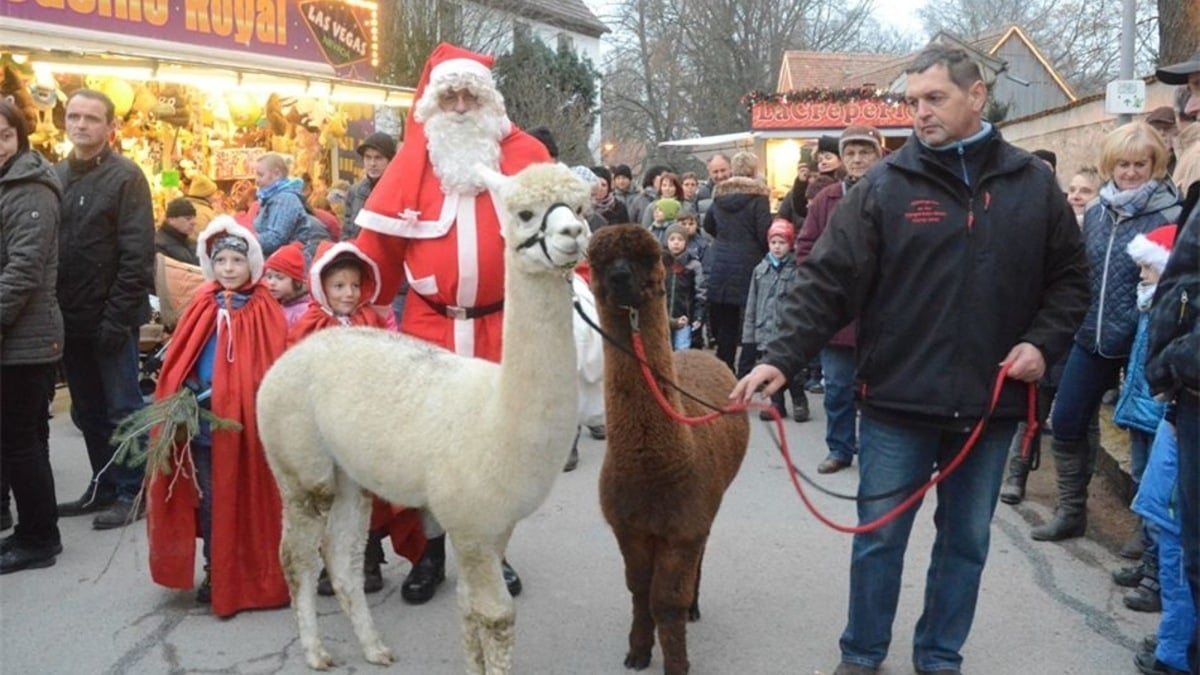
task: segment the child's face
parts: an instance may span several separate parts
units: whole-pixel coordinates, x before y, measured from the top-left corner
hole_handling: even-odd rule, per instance
[[[272,297],[281,302],[290,299],[299,293],[301,289],[294,279],[274,269],[266,269],[264,276],[265,283]]]
[[[1139,264],[1140,272],[1140,277],[1142,281],[1151,284],[1157,284],[1161,275],[1160,273],[1150,266],[1145,264]]]
[[[623,176],[614,176],[613,180],[613,184],[615,188],[623,191],[628,190],[631,183],[631,179],[627,177]]]
[[[774,236],[770,238],[768,243],[770,251],[776,258],[779,258],[790,252],[792,243],[782,236]]]
[[[1096,196],[1097,192],[1097,186],[1086,176],[1081,174],[1077,174],[1071,178],[1068,186],[1067,199],[1076,215],[1082,214],[1086,210],[1087,204],[1091,202]]]
[[[682,254],[686,250],[687,240],[683,235],[673,232],[667,236],[666,242],[668,251],[673,255],[677,256]]]
[[[689,237],[695,236],[697,229],[697,222],[695,218],[686,218],[677,220],[676,222],[686,229]]]
[[[654,222],[662,222],[664,219],[664,214],[660,207],[655,207],[654,216]]]
[[[250,265],[246,256],[230,249],[223,249],[212,260],[214,274],[218,283],[227,290],[233,290],[241,287],[248,283],[251,277]]]
[[[346,316],[354,312],[358,307],[362,296],[361,285],[361,271],[351,268],[341,268],[326,276],[322,281],[323,289],[331,310],[338,315]]]

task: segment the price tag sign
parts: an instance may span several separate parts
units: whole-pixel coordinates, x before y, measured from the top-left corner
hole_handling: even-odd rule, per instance
[[[1109,114],[1139,114],[1145,111],[1146,102],[1145,81],[1139,80],[1117,80],[1109,83],[1106,88],[1105,107],[1105,112]]]

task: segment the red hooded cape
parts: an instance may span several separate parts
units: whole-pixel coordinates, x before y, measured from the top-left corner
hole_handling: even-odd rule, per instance
[[[287,606],[290,595],[278,560],[283,508],[258,435],[255,401],[258,386],[268,369],[284,350],[287,330],[283,311],[262,283],[256,283],[245,306],[230,312],[230,329],[220,329],[213,375],[212,411],[215,415],[242,423],[242,431],[219,430],[212,433],[212,539],[211,544],[212,612],[218,616],[228,616],[245,609]],[[186,589],[194,587],[196,539],[199,535],[198,495],[194,485],[192,467],[187,451],[176,447],[172,475],[166,477],[155,471],[148,488],[148,531],[152,580],[167,587]],[[217,328],[219,283],[209,282],[200,287],[177,326],[158,382],[156,399],[179,392],[194,369],[204,345]]]

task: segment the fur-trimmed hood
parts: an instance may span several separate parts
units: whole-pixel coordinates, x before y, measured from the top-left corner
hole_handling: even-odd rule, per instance
[[[250,265],[251,277],[251,284],[257,284],[263,275],[265,262],[262,249],[254,232],[238,223],[233,217],[225,215],[215,217],[199,236],[196,250],[204,276],[207,281],[214,281],[215,277],[210,250],[210,244],[223,235],[232,235],[246,240],[248,244],[247,257]]]
[[[361,305],[374,305],[379,295],[378,280],[380,276],[378,264],[363,252],[353,242],[340,242],[336,243],[322,242],[311,266],[308,282],[311,296],[329,313],[330,307],[322,284],[321,273],[338,258],[351,257],[362,263],[363,273],[361,281]]]
[[[743,194],[754,196],[769,196],[769,190],[765,183],[755,178],[741,177],[732,177],[718,184],[717,184],[713,192],[713,198],[718,199],[725,196]]]

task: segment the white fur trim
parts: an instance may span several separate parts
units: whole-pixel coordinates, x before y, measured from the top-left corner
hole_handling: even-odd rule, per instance
[[[455,207],[449,210],[445,207],[452,202],[456,202],[459,196],[455,194],[444,194],[443,210],[438,219],[431,221],[417,219],[418,213],[411,211],[393,217],[363,209],[359,211],[355,221],[361,228],[395,236],[417,239],[433,239],[445,236],[454,222]]]
[[[1161,275],[1170,256],[1170,251],[1152,241],[1143,234],[1138,233],[1129,243],[1126,248],[1128,253],[1137,264],[1149,266]]]
[[[490,69],[478,61],[466,58],[455,58],[441,62],[432,68],[430,74],[430,85],[435,87],[440,80],[456,74],[470,74],[485,80],[489,86],[494,86],[493,76]]]
[[[313,261],[309,274],[309,286],[311,295],[324,308],[328,309],[329,305],[321,281],[321,273],[337,256],[347,253],[362,261],[368,267],[373,278],[373,291],[371,296],[362,298],[365,304],[374,305],[379,295],[379,281],[381,277],[377,263],[349,240],[335,244]]]
[[[219,234],[226,234],[239,237],[248,241],[248,251],[247,256],[250,266],[252,283],[257,283],[263,275],[265,262],[263,252],[255,234],[247,228],[239,224],[233,217],[226,215],[220,215],[213,219],[199,236],[197,242],[197,254],[204,277],[208,281],[215,281],[215,276],[208,250],[208,243]]]
[[[456,304],[461,307],[472,307],[476,305],[479,283],[478,237],[476,214],[477,198],[460,198],[455,200],[455,209],[443,208],[443,218],[449,216],[456,219],[457,225],[455,229],[457,246],[458,279],[456,299]],[[456,353],[467,356],[475,356],[475,319],[454,319],[454,343]],[[447,199],[446,203],[448,207],[451,200]]]

